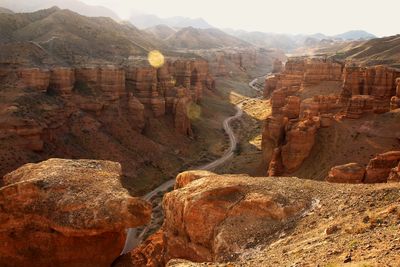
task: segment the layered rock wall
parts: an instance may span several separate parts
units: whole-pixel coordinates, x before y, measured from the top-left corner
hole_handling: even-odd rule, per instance
[[[165,119],[176,133],[188,136],[192,135],[190,111],[195,104],[200,101],[204,90],[211,90],[215,88],[215,82],[209,71],[207,62],[203,60],[187,60],[185,61],[167,62],[164,66],[158,69],[147,67],[131,67],[105,66],[68,68],[64,67],[55,67],[50,69],[26,68],[1,68],[0,77],[2,84],[2,96],[4,100],[0,105],[0,124],[1,158],[10,160],[0,164],[3,174],[31,160],[36,156],[35,152],[43,152],[43,159],[53,155],[82,155],[83,146],[93,147],[123,139],[131,147],[140,147],[144,150],[146,145],[138,144],[141,135],[151,120]],[[105,153],[97,152],[91,157],[111,159]],[[117,150],[122,153],[121,161],[126,160],[131,152]],[[98,140],[92,140],[94,134]],[[153,148],[156,144],[148,144]],[[19,153],[13,153],[16,148]],[[111,139],[106,136],[113,135]]]
[[[396,83],[398,83],[397,78],[400,77],[400,70],[384,66],[364,67],[360,67],[352,65],[347,65],[344,70],[343,79],[343,86],[340,101],[348,106],[346,114],[349,118],[359,118],[362,114],[370,112],[378,113],[378,114],[387,112],[392,109],[396,109],[398,100],[397,97]]]

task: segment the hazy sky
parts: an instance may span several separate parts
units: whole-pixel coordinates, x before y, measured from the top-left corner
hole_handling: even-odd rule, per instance
[[[355,29],[363,29],[379,36],[385,36],[400,33],[400,0],[279,0],[173,0],[81,0],[89,4],[102,5],[114,10],[120,17],[127,18],[134,10],[163,17],[177,16],[196,17],[201,17],[208,21],[211,25],[222,28],[231,28],[258,31],[286,33],[313,33],[320,32],[331,35]]]

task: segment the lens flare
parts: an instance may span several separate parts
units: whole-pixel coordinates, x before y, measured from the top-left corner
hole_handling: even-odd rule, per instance
[[[148,57],[149,64],[155,68],[159,68],[163,66],[165,61],[165,59],[163,55],[160,51],[156,50],[154,50],[149,52]]]
[[[200,106],[194,103],[191,103],[187,108],[187,113],[190,120],[196,120],[200,118],[202,113],[201,108]]]

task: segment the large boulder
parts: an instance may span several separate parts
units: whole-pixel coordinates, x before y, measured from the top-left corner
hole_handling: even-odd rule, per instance
[[[151,216],[151,208],[150,204],[138,198],[131,197],[126,189],[122,188],[122,173],[120,164],[107,161],[51,159],[37,164],[27,164],[4,177],[5,186],[0,189],[0,241],[0,266],[109,266],[121,251],[124,245],[126,228],[136,227],[147,223]]]
[[[299,193],[294,189],[283,188],[271,178],[252,178],[240,176],[209,176],[202,179],[194,181],[182,188],[169,193],[164,197],[163,204],[165,215],[165,220],[162,228],[165,238],[165,259],[180,258],[201,262],[235,258],[250,243],[254,244],[265,242],[288,221],[301,214],[311,204],[311,195]],[[290,198],[295,194],[297,198]]]
[[[365,167],[364,167],[357,163],[348,163],[350,164],[341,165],[333,167],[330,171],[326,180],[329,182],[338,183],[362,183],[365,175]]]

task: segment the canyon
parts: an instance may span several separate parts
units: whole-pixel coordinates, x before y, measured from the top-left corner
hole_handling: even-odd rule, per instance
[[[165,148],[153,141],[151,136],[146,135],[145,131],[151,131],[153,121],[163,121],[172,128],[168,132],[192,138],[192,133],[190,113],[192,108],[200,102],[204,90],[214,90],[215,84],[206,61],[189,60],[185,61],[177,60],[166,64],[161,68],[157,69],[150,67],[133,67],[103,66],[70,68],[66,67],[38,68],[21,67],[1,69],[1,80],[3,85],[1,109],[2,121],[1,125],[2,155],[1,171],[2,175],[25,163],[54,156],[88,158],[102,158],[121,162],[128,176],[138,176],[137,166],[146,162],[157,162]],[[149,149],[155,152],[146,156],[140,155]],[[102,149],[105,143],[111,149],[107,152]],[[169,170],[161,164],[153,167]]]
[[[111,266],[115,267],[212,266],[399,266],[400,261],[400,71],[397,58],[392,55],[398,38],[390,37],[361,41],[333,43],[329,52],[302,56],[288,56],[279,48],[252,44],[218,29],[174,28],[163,25],[141,30],[127,22],[104,17],[86,17],[74,12],[55,7],[30,13],[0,12],[0,266]],[[337,53],[345,43],[349,50]]]

